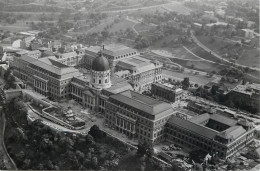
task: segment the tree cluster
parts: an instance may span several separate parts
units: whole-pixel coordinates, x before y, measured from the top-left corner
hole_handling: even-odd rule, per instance
[[[5,88],[7,89],[11,88],[15,88],[15,83],[14,85],[15,81],[15,78],[12,73],[12,71],[9,67],[4,74],[4,79],[6,82]]]
[[[65,170],[69,169],[76,170],[85,170],[89,169],[98,170],[106,168],[111,169],[117,167],[120,157],[119,152],[125,155],[126,151],[125,145],[118,144],[118,140],[106,137],[99,129],[97,126],[92,127],[88,135],[75,134],[63,132],[58,132],[51,129],[42,123],[42,120],[38,119],[29,124],[25,121],[27,111],[24,104],[20,98],[15,98],[7,106],[5,110],[8,112],[7,119],[7,130],[5,139],[8,151],[12,158],[13,158],[19,169],[50,170]]]

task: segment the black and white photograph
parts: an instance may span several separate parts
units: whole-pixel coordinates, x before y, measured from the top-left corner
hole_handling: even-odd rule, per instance
[[[0,0],[0,170],[56,170],[117,171],[260,171],[260,83],[259,0]]]

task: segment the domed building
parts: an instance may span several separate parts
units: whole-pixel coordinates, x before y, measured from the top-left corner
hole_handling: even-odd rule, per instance
[[[98,56],[94,59],[92,63],[91,78],[91,83],[94,87],[102,89],[107,88],[109,88],[111,85],[111,77],[110,79],[111,73],[108,60],[103,56],[101,52],[99,52]]]

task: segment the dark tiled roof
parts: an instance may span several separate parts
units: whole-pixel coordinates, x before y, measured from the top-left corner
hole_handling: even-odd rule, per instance
[[[92,63],[92,70],[97,71],[106,71],[110,69],[109,67],[109,63],[107,59],[100,53],[99,56],[94,59]]]
[[[199,124],[205,121],[210,119],[210,115],[207,113],[200,115],[194,117],[189,120],[194,123]]]
[[[168,120],[168,124],[173,125],[175,125],[189,131],[197,134],[203,137],[205,137],[209,139],[213,139],[219,132],[209,128],[203,126],[192,122],[191,121],[182,119],[176,116],[170,116],[172,117]]]
[[[126,91],[119,94],[114,95],[110,96],[110,99],[112,99],[125,103],[127,103],[127,105],[132,106],[132,107],[145,112],[149,114],[154,115],[160,114],[166,111],[170,112],[174,112],[173,111],[170,104],[156,100],[152,98],[146,96],[135,92],[133,91]]]

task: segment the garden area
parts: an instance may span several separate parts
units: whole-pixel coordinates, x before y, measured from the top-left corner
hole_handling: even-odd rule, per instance
[[[129,165],[125,165],[125,163],[141,163],[133,166],[138,166],[138,171],[141,167],[148,171],[159,167],[149,166],[148,157],[141,157],[148,152],[145,150],[136,150],[132,149],[120,141],[108,135],[99,129],[99,127],[95,125],[91,127],[88,135],[85,135],[54,131],[42,123],[39,119],[34,121],[29,125],[26,119],[27,111],[21,100],[22,99],[14,99],[6,107],[5,112],[8,112],[7,118],[7,124],[5,140],[8,152],[15,162],[18,168],[25,170],[29,169],[38,170],[85,170],[89,169],[92,170],[117,169],[128,170]],[[148,164],[144,164],[145,161]]]

